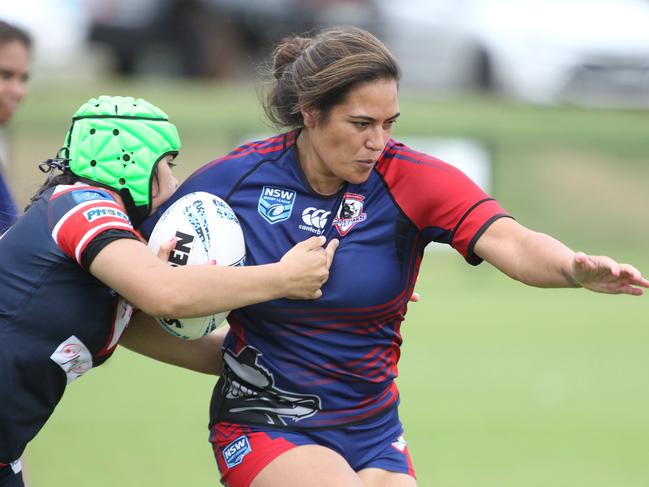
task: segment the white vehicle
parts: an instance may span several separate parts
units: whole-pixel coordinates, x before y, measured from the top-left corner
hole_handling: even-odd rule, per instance
[[[479,88],[492,90],[531,102],[642,107],[649,107],[649,2],[642,0],[403,0],[396,4],[388,0],[377,0],[383,13],[383,35],[386,42],[400,61],[404,72],[403,86],[425,88],[456,89]]]

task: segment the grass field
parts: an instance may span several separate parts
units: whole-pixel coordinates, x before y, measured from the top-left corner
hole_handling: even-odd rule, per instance
[[[473,269],[452,253],[432,252],[425,259],[418,285],[423,301],[412,305],[402,329],[405,341],[400,366],[401,413],[421,487],[649,486],[649,384],[644,376],[649,368],[649,300],[642,298],[597,295],[577,290],[536,290],[508,280],[487,265]],[[597,111],[520,106],[482,98],[438,101],[411,98],[403,93],[397,135],[473,136],[490,146],[494,156],[495,196],[525,225],[554,234],[573,247],[630,261],[649,274],[649,165],[649,117],[647,112]],[[32,487],[218,485],[217,474],[207,442],[207,407],[214,379],[157,363],[120,349],[111,361],[72,385],[51,420],[28,450],[27,460]],[[76,87],[36,86],[13,127],[14,163],[12,179],[23,201],[42,179],[34,164],[53,154],[60,145],[72,112],[85,98],[98,93],[125,93],[145,96],[164,107],[179,126],[184,145],[179,175],[184,176],[193,168],[225,152],[247,134],[266,132],[254,87],[229,88],[188,84],[111,84]]]

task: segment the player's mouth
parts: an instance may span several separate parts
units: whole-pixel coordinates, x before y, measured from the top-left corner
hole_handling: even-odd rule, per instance
[[[358,159],[354,161],[363,165],[371,166],[375,165],[377,161],[373,159]]]

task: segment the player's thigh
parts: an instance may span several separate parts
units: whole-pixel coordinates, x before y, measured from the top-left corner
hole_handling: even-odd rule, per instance
[[[358,472],[358,475],[362,481],[365,487],[416,487],[417,483],[415,478],[405,473],[390,472],[377,468],[366,468]]]
[[[352,469],[342,456],[328,448],[316,445],[305,445],[290,449],[277,457],[262,469],[252,482],[249,487],[364,487],[358,475]]]

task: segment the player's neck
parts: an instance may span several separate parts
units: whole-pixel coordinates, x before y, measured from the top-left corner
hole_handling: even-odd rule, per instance
[[[311,144],[308,134],[303,130],[298,137],[296,147],[297,160],[308,183],[315,192],[321,195],[326,196],[332,195],[338,192],[343,185],[344,181],[332,173],[326,166],[315,147]]]

